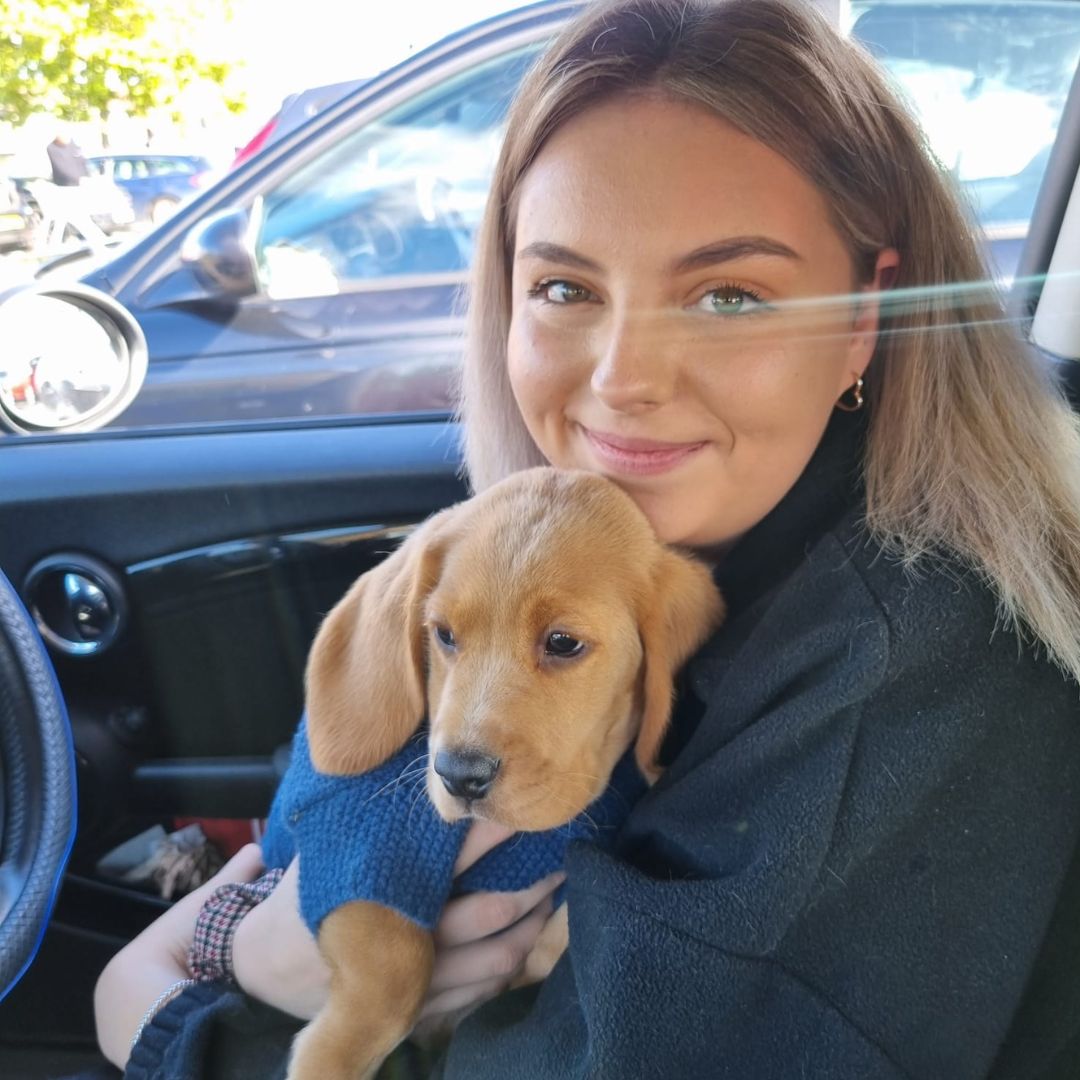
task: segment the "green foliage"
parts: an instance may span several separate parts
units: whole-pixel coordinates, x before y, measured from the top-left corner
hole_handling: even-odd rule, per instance
[[[181,0],[0,0],[0,120],[18,125],[35,112],[47,112],[66,120],[79,121],[102,117],[112,100],[126,101],[131,115],[142,116],[152,109],[173,104],[192,84],[214,84],[230,110],[241,108],[241,99],[227,91],[231,66],[222,56],[206,56],[209,38],[197,7]],[[218,23],[229,16],[229,4],[220,2],[209,7]]]

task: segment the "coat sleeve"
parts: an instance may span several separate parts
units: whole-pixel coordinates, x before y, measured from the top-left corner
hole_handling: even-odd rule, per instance
[[[223,983],[201,983],[185,991],[157,1013],[134,1047],[123,1080],[248,1080],[255,1076],[263,1080],[283,1080],[292,1039],[302,1026],[301,1022],[251,998],[238,989]]]
[[[903,593],[905,610],[892,612],[837,551],[759,618],[733,649],[724,648],[692,676],[709,705],[696,731],[661,781],[634,812],[614,856],[578,845],[567,860],[571,947],[541,989],[505,995],[466,1020],[452,1042],[444,1074],[451,1079],[509,1075],[552,1077],[865,1078],[981,1078],[987,1075],[1019,1005],[1077,838],[1079,735],[1074,687],[1003,634],[991,641],[994,605],[983,596],[930,578]],[[948,592],[948,603],[934,603],[937,587]]]

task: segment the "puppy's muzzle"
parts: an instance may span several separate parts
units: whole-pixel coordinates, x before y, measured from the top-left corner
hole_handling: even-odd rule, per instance
[[[467,749],[457,750],[442,749],[437,752],[434,761],[434,770],[440,777],[447,791],[453,796],[471,803],[484,798],[492,786],[500,767],[500,760],[480,751]]]

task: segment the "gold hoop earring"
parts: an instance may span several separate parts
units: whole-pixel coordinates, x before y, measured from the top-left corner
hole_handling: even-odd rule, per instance
[[[860,410],[864,404],[864,398],[863,393],[864,381],[862,377],[856,377],[855,383],[845,391],[837,401],[835,407],[843,411],[852,412]]]

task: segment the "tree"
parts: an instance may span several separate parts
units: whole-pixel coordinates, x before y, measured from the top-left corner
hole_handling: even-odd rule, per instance
[[[231,111],[243,108],[242,96],[230,93],[228,85],[232,65],[222,57],[209,55],[203,17],[185,0],[0,0],[0,120],[18,126],[34,113],[46,112],[65,120],[78,121],[101,118],[114,100],[124,101],[134,117],[173,103],[192,85],[203,81],[217,86]],[[216,20],[230,17],[228,2],[210,6]]]

